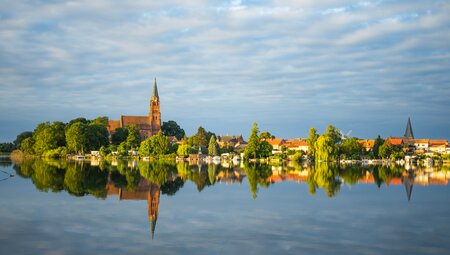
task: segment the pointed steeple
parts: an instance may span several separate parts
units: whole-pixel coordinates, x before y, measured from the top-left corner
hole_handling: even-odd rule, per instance
[[[156,77],[154,80],[153,88],[152,97],[156,97],[158,100],[159,98],[157,86]]]
[[[411,122],[409,117],[408,120],[404,136],[404,138],[410,140],[414,139],[413,130],[412,132],[412,127]]]

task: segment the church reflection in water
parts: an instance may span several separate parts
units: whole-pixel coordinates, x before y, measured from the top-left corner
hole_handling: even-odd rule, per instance
[[[186,182],[190,182],[201,192],[209,187],[222,184],[231,185],[247,183],[252,198],[256,199],[260,188],[264,188],[284,182],[292,182],[307,185],[311,194],[315,193],[319,190],[323,190],[327,196],[332,197],[338,194],[343,187],[358,185],[392,186],[404,185],[407,201],[412,200],[412,191],[414,185],[424,186],[447,185],[450,179],[450,171],[448,167],[406,169],[396,165],[377,165],[373,166],[321,164],[309,165],[290,165],[276,166],[265,164],[244,163],[239,166],[227,165],[191,165],[187,162],[176,163],[159,161],[151,162],[136,161],[100,162],[81,162],[62,160],[49,160],[33,159],[14,162],[4,162],[3,165],[10,164],[19,178],[30,178],[37,191],[50,192],[59,192],[64,191],[71,195],[79,197],[90,195],[101,199],[117,196],[118,200],[147,200],[148,216],[151,238],[154,239],[161,194],[172,197],[183,187]]]
[[[106,186],[107,195],[110,196],[117,195],[119,200],[147,200],[148,208],[148,216],[150,224],[152,240],[154,236],[158,215],[158,210],[160,195],[160,187],[144,178],[140,178],[140,180],[135,190],[130,191],[125,188],[120,188],[116,187],[114,183],[109,180]]]

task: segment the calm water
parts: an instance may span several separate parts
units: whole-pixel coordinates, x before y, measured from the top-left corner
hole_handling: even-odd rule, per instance
[[[337,167],[329,165],[303,168],[299,165],[280,167],[247,165],[238,167],[209,165],[197,166],[185,164],[134,162],[94,162],[38,161],[12,162],[3,156],[0,160],[0,254],[266,254],[447,254],[450,249],[450,193],[448,182],[450,175],[448,168],[407,171],[399,167]]]

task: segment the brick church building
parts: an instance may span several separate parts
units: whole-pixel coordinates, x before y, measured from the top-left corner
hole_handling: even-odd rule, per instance
[[[108,131],[111,136],[117,128],[122,128],[127,127],[131,125],[136,125],[139,129],[142,140],[144,140],[158,133],[161,129],[161,121],[160,104],[157,86],[156,77],[153,85],[153,92],[150,101],[149,112],[149,116],[127,116],[121,115],[119,120],[108,120]]]

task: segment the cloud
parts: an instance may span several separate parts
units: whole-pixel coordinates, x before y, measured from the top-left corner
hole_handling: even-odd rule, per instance
[[[359,119],[371,117],[359,135],[369,137],[380,134],[400,134],[407,116],[412,115],[422,136],[450,138],[450,121],[439,118],[448,114],[449,76],[449,4],[445,2],[399,1],[276,1],[172,1],[156,2],[138,1],[118,3],[106,1],[53,2],[27,2],[0,3],[0,75],[0,106],[2,119],[12,120],[19,115],[30,120],[29,125],[17,127],[16,133],[2,130],[0,140],[12,140],[17,133],[34,128],[36,122],[59,119],[65,121],[79,116],[94,117],[104,114],[114,119],[121,114],[146,115],[153,77],[157,77],[162,101],[163,120],[175,119],[191,134],[201,124],[218,133],[247,133],[253,121],[274,127],[274,132],[287,137],[305,136],[309,127],[334,123],[344,127]],[[382,120],[391,123],[382,127],[376,125]],[[288,123],[276,125],[269,123]]]

